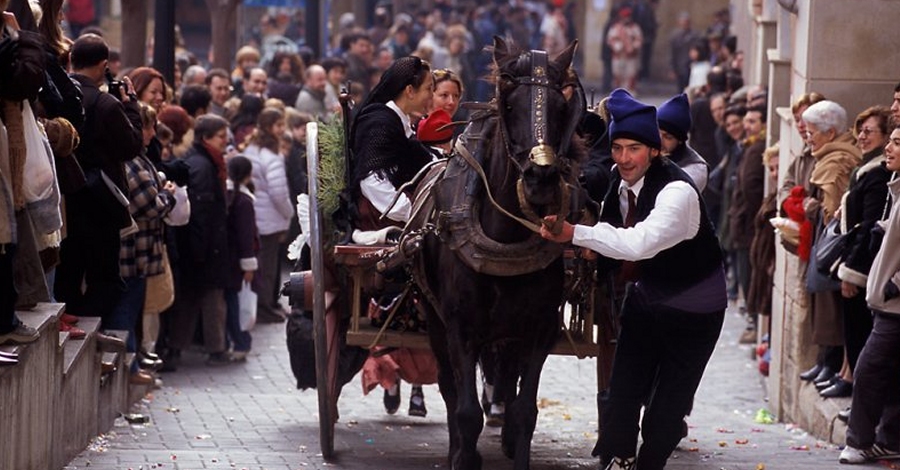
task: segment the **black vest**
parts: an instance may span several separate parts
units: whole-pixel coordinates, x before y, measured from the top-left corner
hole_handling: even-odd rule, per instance
[[[708,217],[705,205],[690,177],[674,163],[664,157],[658,157],[653,159],[644,179],[644,183],[636,202],[636,221],[640,222],[647,218],[654,206],[658,193],[669,183],[675,181],[685,181],[698,193],[701,214],[698,232],[692,239],[683,241],[649,259],[638,261],[639,281],[648,293],[657,300],[664,300],[709,277],[715,270],[722,269],[723,258],[719,243],[712,225]],[[612,175],[610,188],[605,197],[600,220],[621,228],[624,224],[620,208],[618,189],[622,178],[616,169]]]

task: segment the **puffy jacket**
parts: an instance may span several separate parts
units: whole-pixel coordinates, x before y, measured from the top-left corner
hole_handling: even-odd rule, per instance
[[[283,156],[254,144],[247,147],[243,155],[253,163],[252,178],[255,198],[254,207],[259,235],[269,235],[287,230],[294,213],[293,205],[290,200],[290,194]]]

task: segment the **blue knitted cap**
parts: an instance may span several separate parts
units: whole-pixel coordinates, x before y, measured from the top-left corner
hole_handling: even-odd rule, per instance
[[[658,109],[657,115],[659,128],[667,132],[682,142],[686,142],[692,125],[689,102],[686,94],[682,93],[671,98],[662,104]]]
[[[609,125],[609,138],[611,143],[618,138],[626,138],[638,141],[656,149],[660,149],[661,144],[657,120],[656,108],[636,100],[627,90],[619,88],[612,92],[607,102],[607,108],[611,117]]]

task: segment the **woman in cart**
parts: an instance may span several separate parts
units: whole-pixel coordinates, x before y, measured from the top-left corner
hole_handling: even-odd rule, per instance
[[[397,60],[385,71],[380,81],[361,105],[351,127],[350,141],[355,159],[350,190],[355,205],[353,242],[363,244],[383,243],[391,226],[401,227],[410,217],[411,202],[407,194],[401,194],[394,206],[390,206],[402,185],[413,178],[422,167],[433,159],[429,150],[415,138],[410,117],[418,117],[429,111],[432,100],[434,80],[428,63],[416,57],[405,57]],[[378,383],[385,388],[384,403],[387,412],[394,415],[400,404],[399,378],[415,384],[435,383],[437,379],[437,363],[429,350],[396,349],[388,354],[370,357],[364,366],[362,378],[364,390],[368,394]],[[426,412],[421,386],[414,388],[411,394],[409,412],[413,416],[425,416]]]

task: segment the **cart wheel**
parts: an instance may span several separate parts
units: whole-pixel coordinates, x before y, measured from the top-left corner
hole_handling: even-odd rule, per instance
[[[328,459],[334,457],[334,428],[337,417],[336,360],[329,360],[329,352],[337,348],[337,342],[329,342],[324,279],[325,275],[323,244],[321,229],[322,219],[317,200],[318,186],[318,128],[316,122],[309,122],[307,126],[307,146],[310,216],[310,234],[309,243],[314,284],[313,293],[313,315],[320,437],[320,445],[323,458]]]

